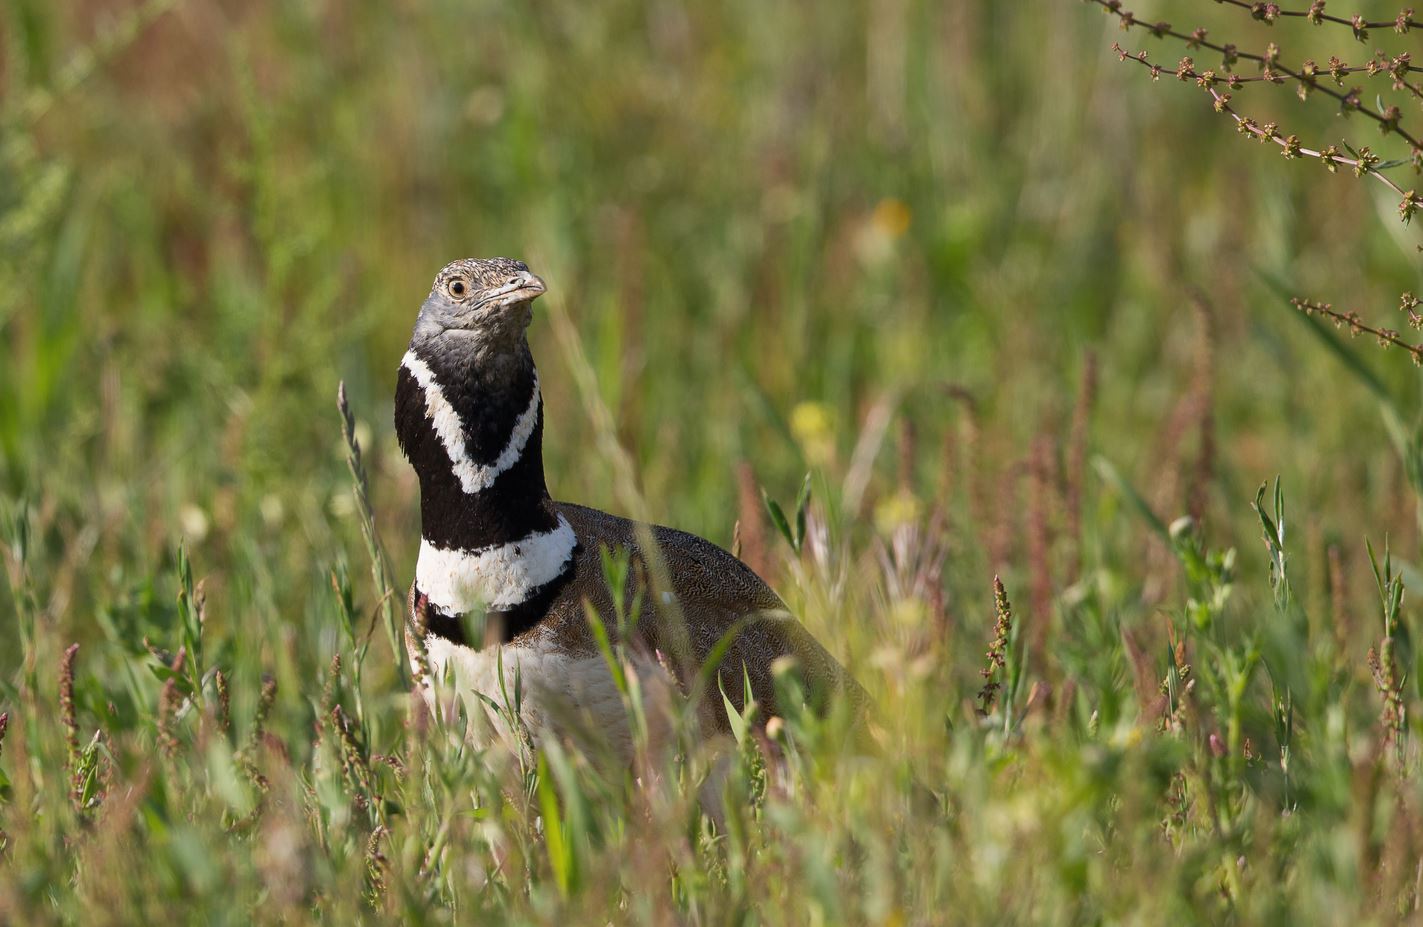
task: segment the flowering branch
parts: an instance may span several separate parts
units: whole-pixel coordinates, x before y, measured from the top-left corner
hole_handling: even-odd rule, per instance
[[[1403,162],[1382,162],[1367,146],[1353,152],[1357,157],[1345,157],[1332,145],[1320,150],[1304,147],[1295,135],[1282,135],[1275,123],[1258,124],[1255,120],[1240,114],[1230,105],[1231,94],[1219,92],[1214,85],[1221,83],[1235,87],[1234,79],[1219,77],[1209,70],[1197,72],[1193,60],[1188,57],[1182,59],[1173,73],[1180,81],[1193,81],[1211,95],[1216,112],[1229,114],[1235,121],[1239,132],[1255,136],[1262,142],[1273,141],[1282,148],[1282,153],[1286,158],[1309,157],[1320,159],[1332,173],[1340,165],[1351,167],[1356,176],[1371,175],[1416,207],[1418,198],[1412,191],[1407,191],[1380,171],[1385,168],[1400,166]],[[1154,79],[1159,79],[1165,69],[1149,62],[1145,50],[1134,55],[1127,52],[1116,42],[1112,47],[1122,61],[1134,61],[1148,68]]]
[[[1367,37],[1367,30],[1390,28],[1401,34],[1407,33],[1415,24],[1412,8],[1402,10],[1393,21],[1367,21],[1358,13],[1348,19],[1324,13],[1326,3],[1322,0],[1313,0],[1308,10],[1287,10],[1272,2],[1252,2],[1248,0],[1215,0],[1219,2],[1246,9],[1251,13],[1252,17],[1269,25],[1281,17],[1303,17],[1316,26],[1327,22],[1350,27],[1356,39],[1363,42]]]
[[[1379,101],[1375,111],[1361,102],[1362,88],[1345,86],[1347,75],[1389,76],[1394,90],[1423,102],[1423,86],[1409,78],[1422,70],[1406,52],[1391,57],[1379,50],[1362,66],[1351,66],[1334,55],[1322,66],[1308,58],[1296,69],[1281,63],[1279,46],[1271,41],[1262,54],[1240,51],[1235,44],[1210,42],[1203,27],[1184,34],[1167,22],[1147,23],[1123,7],[1122,0],[1087,0],[1116,17],[1122,30],[1142,29],[1157,37],[1181,40],[1188,49],[1208,49],[1222,55],[1221,70],[1199,69],[1191,57],[1182,57],[1174,70],[1148,61],[1147,52],[1128,53],[1116,41],[1111,45],[1121,61],[1132,61],[1148,69],[1154,81],[1171,72],[1180,82],[1193,82],[1210,97],[1216,112],[1230,115],[1239,133],[1277,145],[1285,159],[1304,157],[1317,159],[1333,174],[1344,164],[1357,176],[1371,175],[1399,196],[1398,215],[1406,225],[1423,206],[1423,195],[1393,180],[1383,172],[1406,165],[1423,173],[1423,144],[1401,125],[1400,107]],[[1356,149],[1343,141],[1348,157],[1334,145],[1318,148],[1305,147],[1296,135],[1283,133],[1275,122],[1261,123],[1236,111],[1231,94],[1248,83],[1293,83],[1302,102],[1317,91],[1339,102],[1344,115],[1357,111],[1376,123],[1384,135],[1395,134],[1410,145],[1407,158],[1384,161],[1366,146]],[[1391,21],[1370,21],[1357,14],[1347,19],[1325,13],[1325,0],[1312,0],[1307,9],[1283,9],[1279,4],[1257,0],[1215,0],[1249,12],[1252,18],[1270,27],[1280,18],[1302,18],[1315,25],[1331,24],[1349,26],[1356,40],[1365,41],[1370,28],[1391,28],[1403,35],[1417,25],[1411,9],[1404,9]],[[1342,328],[1347,325],[1352,335],[1372,334],[1382,347],[1401,347],[1416,365],[1423,366],[1423,343],[1411,344],[1392,328],[1366,325],[1355,311],[1335,311],[1328,303],[1297,298],[1291,303],[1307,315],[1321,315]],[[1405,292],[1400,306],[1413,329],[1423,328],[1418,299]],[[1256,62],[1259,75],[1246,78],[1233,72],[1239,61]]]
[[[1307,315],[1320,315],[1332,320],[1336,328],[1348,327],[1352,336],[1356,337],[1365,333],[1373,335],[1382,347],[1396,346],[1408,353],[1416,366],[1423,366],[1423,342],[1412,344],[1402,338],[1399,332],[1393,329],[1373,327],[1363,322],[1358,313],[1351,310],[1337,311],[1330,304],[1296,298],[1291,300],[1292,304]],[[1407,314],[1410,327],[1423,330],[1423,315],[1417,311],[1420,301],[1409,293],[1404,293],[1401,299],[1400,310]]]
[[[1361,88],[1352,88],[1344,92],[1319,83],[1317,79],[1320,73],[1327,73],[1342,86],[1341,76],[1361,69],[1372,74],[1381,72],[1376,68],[1370,71],[1368,66],[1348,69],[1336,58],[1331,60],[1331,66],[1322,72],[1313,61],[1307,61],[1297,70],[1280,63],[1278,46],[1271,42],[1262,55],[1241,51],[1233,44],[1218,44],[1207,40],[1207,30],[1199,27],[1189,34],[1176,31],[1169,22],[1148,23],[1136,18],[1135,14],[1123,8],[1120,0],[1086,0],[1100,6],[1108,13],[1117,16],[1123,30],[1140,27],[1158,38],[1169,37],[1183,41],[1190,48],[1205,48],[1222,54],[1224,71],[1230,72],[1238,60],[1253,61],[1261,67],[1260,80],[1272,83],[1284,83],[1286,78],[1299,82],[1301,94],[1318,91],[1338,101],[1345,112],[1357,112],[1376,122],[1385,134],[1395,132],[1408,143],[1415,155],[1423,155],[1423,145],[1410,133],[1400,126],[1401,113],[1395,105],[1378,112],[1366,108],[1360,100]],[[1400,60],[1395,69],[1386,69],[1399,82],[1401,74],[1420,69],[1411,65],[1411,59]],[[1252,4],[1238,3],[1249,8]],[[1410,11],[1408,23],[1412,24]]]

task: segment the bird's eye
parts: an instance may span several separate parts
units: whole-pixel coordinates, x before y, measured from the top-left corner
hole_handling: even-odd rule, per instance
[[[448,287],[450,294],[456,297],[462,297],[467,291],[467,286],[463,280],[459,279],[455,279],[450,283]]]

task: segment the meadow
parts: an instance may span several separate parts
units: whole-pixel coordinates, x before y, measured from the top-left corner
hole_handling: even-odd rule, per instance
[[[1123,20],[1120,4],[1066,0],[865,0],[856,4],[470,1],[8,0],[0,20],[0,923],[1107,924],[1423,921],[1423,650],[1412,645],[1423,578],[1423,371],[1358,324],[1419,343],[1399,294],[1420,289],[1419,224],[1400,221],[1418,181],[1405,132],[1423,136],[1412,66],[1343,74],[1355,104],[1298,92],[1294,77],[1218,85],[1222,54]],[[692,742],[619,771],[582,746],[468,749],[416,706],[397,637],[419,541],[418,486],[392,434],[394,378],[420,301],[447,260],[492,254],[522,258],[549,283],[530,332],[546,403],[545,461],[553,495],[695,532],[740,553],[871,692],[881,750],[871,757],[845,748],[846,717],[790,713],[766,734],[744,724],[720,827],[701,810],[696,789],[713,761]],[[1135,16],[1289,63],[1402,55],[1419,42],[1387,2],[1356,0],[1371,29],[1276,15],[1272,4],[1134,0]],[[1292,134],[1314,151],[1379,162],[1374,172],[1289,153]],[[1339,327],[1290,305],[1293,296],[1360,313]],[[1275,135],[1251,139],[1210,92]]]

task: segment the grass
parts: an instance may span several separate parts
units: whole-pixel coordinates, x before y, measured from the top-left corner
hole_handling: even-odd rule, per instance
[[[1088,4],[871,0],[855,5],[454,4],[13,1],[0,11],[0,546],[0,922],[434,922],[865,923],[1376,922],[1418,918],[1423,831],[1414,592],[1422,587],[1416,459],[1423,382],[1404,354],[1353,341],[1289,306],[1291,295],[1382,308],[1418,287],[1416,241],[1387,189],[1239,140],[1196,90],[1154,85],[1110,51],[1118,25]],[[618,770],[587,736],[546,747],[465,748],[412,705],[391,631],[418,546],[417,488],[390,428],[394,375],[419,299],[447,259],[497,253],[523,258],[551,284],[530,331],[547,402],[546,462],[554,495],[690,529],[743,552],[873,694],[885,749],[869,759],[842,749],[844,719],[793,715],[743,739],[727,780],[729,815],[719,828],[701,812],[696,789],[716,761],[692,747]],[[1141,16],[1184,19],[1322,57],[1331,30],[1261,25],[1216,4],[1141,0]],[[1314,139],[1363,130],[1323,107],[1247,90],[1232,103]],[[1401,51],[1411,39],[1376,29],[1369,42]]]

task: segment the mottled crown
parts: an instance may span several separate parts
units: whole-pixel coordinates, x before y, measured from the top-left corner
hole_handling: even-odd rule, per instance
[[[432,287],[432,293],[443,292],[450,281],[456,277],[461,277],[468,281],[475,290],[491,289],[503,286],[519,275],[528,272],[528,267],[524,262],[504,257],[482,259],[467,258],[452,262],[444,267],[438,274]]]

